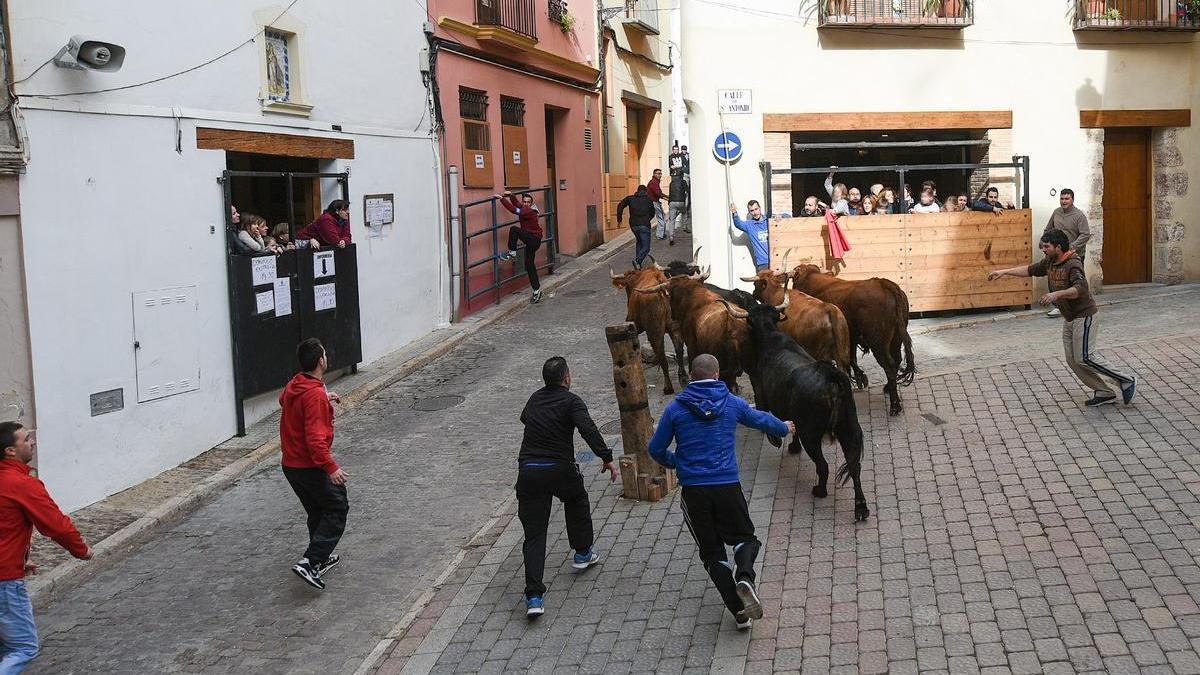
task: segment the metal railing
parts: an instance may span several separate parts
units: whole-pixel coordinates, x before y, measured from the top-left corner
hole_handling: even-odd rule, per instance
[[[656,34],[660,32],[658,12],[658,0],[634,0],[626,2],[625,22],[646,33]]]
[[[519,219],[503,208],[495,197],[489,197],[458,205],[462,232],[461,255],[462,259],[463,302],[466,307],[474,300],[489,293],[494,294],[494,304],[500,304],[503,287],[526,276],[521,257],[510,265],[510,275],[505,276],[499,255],[507,246],[507,228],[519,225]],[[552,186],[513,192],[514,198],[520,199],[521,195],[530,194],[543,208],[539,217],[544,233],[540,250],[544,250],[546,262],[538,267],[539,272],[546,269],[552,274],[557,261],[557,215]],[[491,241],[484,254],[472,259],[472,240]],[[482,208],[487,225],[474,229],[469,229],[473,221],[469,218],[473,210],[477,215]],[[471,272],[488,265],[492,268],[486,285],[478,285],[479,275]],[[519,255],[525,255],[525,247],[520,247]]]
[[[1076,0],[1075,30],[1161,30],[1200,31],[1200,3],[1193,0]]]
[[[533,39],[537,39],[536,23],[537,15],[535,7],[535,0],[476,0],[476,25],[496,26],[508,29]]]
[[[818,0],[818,27],[935,27],[960,28],[973,25],[973,0]]]

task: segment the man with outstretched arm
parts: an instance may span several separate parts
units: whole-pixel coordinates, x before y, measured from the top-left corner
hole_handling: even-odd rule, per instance
[[[651,246],[651,227],[650,222],[655,213],[653,200],[649,197],[647,187],[639,184],[635,193],[627,196],[619,202],[617,210],[617,222],[619,226],[622,222],[625,210],[629,208],[630,218],[630,229],[635,237],[635,253],[633,263],[634,269],[641,269],[645,259],[650,254]]]
[[[1041,238],[1040,247],[1045,256],[1043,260],[1027,267],[1023,266],[993,271],[987,276],[990,282],[1005,276],[1021,277],[1046,276],[1049,292],[1040,299],[1041,306],[1055,305],[1064,319],[1063,342],[1067,364],[1084,385],[1092,388],[1095,396],[1084,403],[1091,408],[1117,402],[1118,396],[1126,404],[1131,403],[1136,393],[1137,377],[1121,374],[1098,362],[1093,354],[1098,338],[1100,324],[1097,307],[1090,293],[1082,262],[1072,249],[1066,233],[1060,230],[1048,230]]]
[[[768,218],[762,211],[760,203],[756,200],[751,200],[747,203],[748,217],[744,220],[740,218],[736,205],[731,203],[730,207],[733,226],[747,235],[749,241],[756,272],[760,272],[770,268]]]
[[[613,482],[618,474],[612,456],[581,398],[570,391],[571,375],[565,358],[556,355],[545,362],[542,369],[544,386],[530,397],[520,416],[524,431],[518,460],[519,468],[515,489],[518,501],[518,516],[524,532],[523,553],[526,583],[524,592],[527,616],[532,619],[544,614],[543,596],[546,590],[543,580],[547,532],[553,499],[558,498],[563,504],[569,545],[575,551],[571,566],[582,571],[597,563],[600,556],[593,550],[594,538],[588,496],[574,451],[574,434],[577,429],[591,450],[603,461],[601,472],[608,471]]]
[[[696,542],[705,568],[740,629],[745,629],[764,614],[756,591],[754,565],[762,543],[757,538],[740,482],[736,452],[736,427],[741,424],[781,438],[794,431],[793,423],[754,409],[744,400],[730,393],[725,383],[717,379],[720,365],[714,355],[700,354],[691,363],[692,382],[665,409],[647,449],[656,462],[676,470],[681,489],[681,510]],[[729,564],[726,547],[732,545],[735,564]],[[667,450],[673,440],[675,444],[674,452]]]

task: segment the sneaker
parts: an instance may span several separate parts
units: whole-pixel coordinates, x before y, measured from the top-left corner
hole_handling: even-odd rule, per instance
[[[737,582],[736,587],[737,593],[743,604],[743,608],[742,612],[745,617],[751,619],[760,619],[763,615],[762,607],[759,599],[756,593],[753,583],[746,579]]]
[[[1098,407],[1103,405],[1115,403],[1117,398],[1115,395],[1110,395],[1106,396],[1097,396],[1085,402],[1085,405],[1089,407]]]
[[[305,559],[293,566],[292,571],[309,585],[322,591],[326,587],[318,571]]]
[[[597,563],[599,559],[599,555],[595,553],[593,549],[589,548],[585,553],[575,553],[572,562],[572,567],[579,570],[585,569]]]
[[[735,615],[735,622],[737,630],[747,630],[752,627],[753,621],[750,617],[746,616],[744,612],[740,612]]]
[[[1136,393],[1137,377],[1135,374],[1130,382],[1126,387],[1122,388],[1122,395],[1123,403],[1127,405],[1131,403]]]
[[[672,239],[669,239],[669,246],[673,246],[675,245],[675,241],[674,238],[670,238]]]
[[[507,251],[499,254],[498,258],[502,261],[508,261],[513,260],[517,257],[517,253],[514,251]]]
[[[1057,317],[1061,316],[1061,311],[1056,307],[1046,313],[1046,317]]]
[[[533,619],[545,614],[543,599],[541,596],[526,597],[526,612],[527,618]]]
[[[331,554],[326,561],[315,566],[314,568],[318,575],[323,575],[338,564],[340,561],[340,557],[336,554]]]
[[[533,291],[531,298],[531,304],[535,304],[539,303],[542,299],[542,292],[540,289]]]

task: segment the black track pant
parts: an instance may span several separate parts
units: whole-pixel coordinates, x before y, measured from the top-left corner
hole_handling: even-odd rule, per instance
[[[754,535],[754,527],[740,483],[711,486],[683,486],[681,492],[681,506],[685,520],[698,546],[701,559],[729,611],[735,615],[744,608],[736,590],[736,581],[746,579],[752,582],[757,578],[753,567],[762,544]],[[735,570],[728,565],[726,546],[734,547]]]
[[[302,504],[307,514],[307,526],[309,534],[309,544],[304,555],[314,566],[325,562],[334,551],[345,529],[349,506],[345,485],[334,485],[325,471],[319,468],[296,468],[283,466],[283,473]]]
[[[541,244],[541,237],[518,226],[509,229],[508,242],[509,251],[516,251],[518,239],[526,246],[524,265],[532,289],[537,290],[541,287],[538,277],[536,259],[536,252]]]
[[[543,582],[547,533],[553,497],[563,502],[569,545],[577,552],[587,551],[593,545],[593,529],[588,498],[581,474],[574,463],[555,463],[551,466],[522,466],[519,471],[516,487],[518,502],[518,516],[524,531],[523,551],[526,579],[525,596],[529,597],[544,595],[546,588]]]

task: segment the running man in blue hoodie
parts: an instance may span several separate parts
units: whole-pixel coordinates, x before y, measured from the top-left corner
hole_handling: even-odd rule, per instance
[[[754,409],[744,400],[730,393],[725,383],[717,379],[720,365],[714,356],[702,353],[692,361],[692,382],[664,410],[648,449],[652,459],[676,472],[681,488],[681,506],[685,520],[697,543],[701,560],[730,612],[734,615],[739,630],[749,628],[753,620],[763,616],[761,604],[756,593],[754,564],[760,548],[739,479],[735,434],[738,423],[781,438],[794,431],[793,423]],[[736,567],[729,563],[725,546],[733,546]],[[675,452],[667,450],[673,439],[675,443]]]
[[[757,273],[770,268],[768,224],[768,218],[762,213],[761,206],[757,200],[750,200],[747,205],[748,211],[748,220],[741,220],[735,204],[730,203],[733,224],[735,228],[747,234]]]

